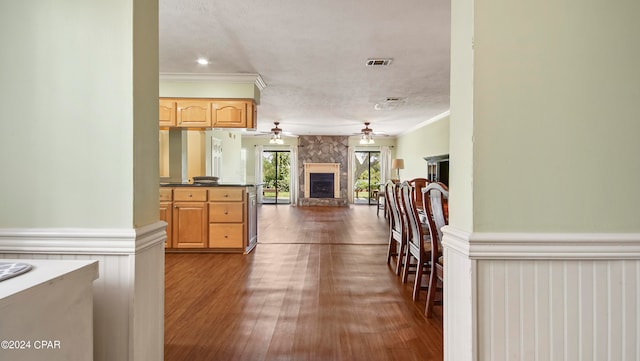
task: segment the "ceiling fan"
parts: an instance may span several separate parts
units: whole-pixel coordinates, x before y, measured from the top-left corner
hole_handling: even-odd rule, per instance
[[[277,126],[281,123],[277,122],[274,122],[275,127],[271,129],[271,137],[269,141],[270,144],[282,144],[284,143],[281,136],[282,132],[282,129]]]
[[[360,144],[366,145],[367,144],[374,144],[375,142],[373,138],[373,129],[369,128],[370,122],[364,122],[365,128],[361,129],[361,135]]]

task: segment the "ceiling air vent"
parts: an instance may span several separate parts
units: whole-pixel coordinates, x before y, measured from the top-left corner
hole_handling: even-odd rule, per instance
[[[382,66],[387,66],[391,64],[392,60],[391,58],[369,58],[366,63],[366,66],[375,66],[373,67]]]
[[[378,103],[374,104],[374,109],[377,110],[391,110],[395,109],[403,103],[405,102],[404,98],[398,97],[386,97],[383,102]]]

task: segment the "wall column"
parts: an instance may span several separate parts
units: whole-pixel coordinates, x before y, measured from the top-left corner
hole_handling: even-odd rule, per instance
[[[3,174],[0,183],[0,257],[59,259],[95,259],[99,261],[99,277],[94,283],[94,359],[99,361],[120,360],[163,360],[164,224],[158,220],[158,0],[63,0],[55,1],[1,2],[0,7],[0,41],[9,56],[2,57],[0,95],[0,162]]]

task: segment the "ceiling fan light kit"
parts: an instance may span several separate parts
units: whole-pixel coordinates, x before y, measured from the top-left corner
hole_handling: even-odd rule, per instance
[[[274,122],[275,126],[275,127],[271,129],[271,137],[269,143],[272,144],[276,144],[280,145],[284,143],[281,137],[282,129],[278,127],[279,123],[280,122]]]

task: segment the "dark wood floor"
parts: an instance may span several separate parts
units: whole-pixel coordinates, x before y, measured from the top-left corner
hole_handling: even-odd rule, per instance
[[[250,255],[194,254],[166,254],[165,329],[165,361],[240,360],[246,361],[271,360],[357,360],[375,361],[400,360],[442,360],[442,320],[440,312],[432,320],[424,317],[425,293],[417,303],[411,300],[412,283],[402,284],[386,264],[387,225],[382,216],[377,217],[375,207],[364,206],[342,207],[299,207],[264,205],[259,208],[259,244]]]

